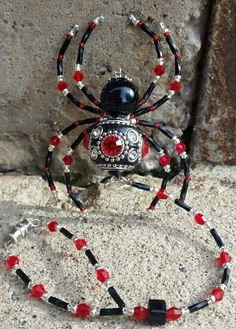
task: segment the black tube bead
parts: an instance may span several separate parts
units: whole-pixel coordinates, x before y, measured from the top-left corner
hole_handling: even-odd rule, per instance
[[[63,227],[62,228],[61,227],[59,231],[63,234],[63,235],[69,239],[71,239],[75,236],[73,234],[68,231],[68,230]]]
[[[69,196],[74,203],[78,208],[83,208],[83,204],[77,199],[75,194],[74,193],[70,193],[72,194],[69,194]]]
[[[62,309],[67,310],[67,308],[69,304],[69,303],[66,302],[62,300],[52,296],[50,296],[48,300],[49,303],[54,305]]]
[[[45,163],[45,167],[47,168],[51,165],[53,153],[52,151],[48,151],[46,157]]]
[[[100,103],[90,91],[86,86],[83,86],[81,89],[81,90],[86,97],[93,103],[97,102],[97,106],[100,106]]]
[[[108,292],[112,298],[120,308],[121,308],[125,307],[125,303],[121,298],[114,287],[112,286],[108,288]]]
[[[172,139],[174,136],[174,134],[167,129],[165,127],[163,124],[161,124],[158,129],[160,131],[167,137],[170,139]]]
[[[171,51],[174,55],[176,54],[177,50],[175,46],[174,42],[171,36],[169,34],[166,38],[166,41]]]
[[[84,47],[82,47],[80,46],[78,51],[77,64],[78,64],[82,65],[83,61]]]
[[[200,302],[199,302],[188,307],[190,313],[192,313],[200,310],[201,309],[202,309],[208,306],[209,305],[208,300],[204,300]]]
[[[70,44],[71,40],[71,38],[66,37],[66,38],[63,43],[59,52],[59,56],[64,56],[65,53],[67,49]]]
[[[88,249],[85,251],[85,254],[89,260],[90,262],[93,266],[98,263],[95,257],[91,251],[92,250]]]
[[[161,189],[166,189],[169,178],[169,173],[167,172],[165,172],[164,178],[163,178],[161,186]]]
[[[188,212],[190,212],[190,211],[192,208],[181,200],[179,199],[175,199],[174,203]]]
[[[57,63],[57,73],[58,77],[59,75],[63,75],[63,64],[62,60],[59,60],[58,58]]]
[[[161,45],[159,41],[155,41],[154,43],[157,55],[158,58],[162,58],[163,56],[162,49]]]
[[[150,191],[150,188],[152,188],[148,185],[141,183],[137,182],[133,182],[132,185],[134,187],[142,190],[149,191]]]
[[[178,58],[176,58],[175,61],[175,75],[181,75],[181,60]]]
[[[210,228],[210,232],[219,248],[223,247],[224,245],[224,244],[220,236],[214,228],[212,228],[211,230]]]
[[[18,268],[16,271],[16,275],[23,281],[25,285],[28,285],[31,281],[31,280],[28,275],[24,272],[23,271],[22,269]]]
[[[220,283],[226,285],[227,287],[229,280],[230,275],[230,271],[229,267],[228,267],[224,268],[224,269],[221,281]]]
[[[156,35],[155,34],[145,23],[141,23],[139,26],[146,34],[152,38]]]
[[[110,316],[119,315],[123,315],[123,311],[122,308],[101,308],[100,311],[100,316]]]
[[[54,182],[50,171],[49,168],[45,173],[48,183],[49,187],[50,187],[54,186]]]
[[[150,96],[154,89],[155,89],[156,85],[154,82],[151,82],[149,86],[144,94],[142,98],[143,99],[146,101]]]

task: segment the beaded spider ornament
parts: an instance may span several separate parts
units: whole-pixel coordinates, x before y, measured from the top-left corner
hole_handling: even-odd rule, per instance
[[[139,28],[152,39],[157,53],[158,63],[154,69],[155,76],[150,83],[143,96],[139,97],[137,89],[130,79],[120,71],[115,73],[102,90],[100,100],[96,99],[83,82],[84,74],[81,68],[85,46],[91,34],[98,24],[104,20],[103,16],[96,18],[88,27],[80,41],[77,60],[73,77],[81,91],[95,106],[83,105],[68,89],[69,85],[63,78],[63,61],[64,55],[72,39],[79,32],[79,26],[75,25],[68,34],[59,52],[57,63],[58,84],[57,89],[75,105],[81,109],[98,115],[98,117],[75,121],[58,134],[51,137],[51,142],[49,146],[44,169],[50,189],[52,190],[56,199],[58,199],[56,187],[53,180],[50,168],[54,149],[60,142],[63,137],[79,126],[90,125],[81,132],[77,138],[71,145],[63,159],[64,165],[64,172],[68,196],[81,211],[87,210],[73,191],[70,173],[70,167],[73,162],[72,154],[81,142],[88,151],[89,156],[95,166],[109,171],[110,177],[119,179],[119,171],[134,169],[147,154],[150,147],[158,154],[160,164],[164,170],[164,174],[160,189],[154,188],[142,183],[136,182],[130,179],[125,182],[138,189],[157,192],[148,209],[153,210],[159,200],[168,198],[165,192],[167,184],[172,175],[170,164],[171,158],[155,140],[140,127],[146,127],[158,130],[173,141],[174,150],[179,154],[184,172],[184,179],[178,203],[182,206],[187,193],[190,178],[189,159],[185,150],[187,146],[162,123],[136,119],[140,116],[155,110],[169,100],[174,94],[180,90],[181,70],[181,57],[170,34],[169,29],[162,23],[160,24],[166,41],[174,57],[175,67],[175,80],[170,84],[168,92],[151,106],[143,107],[154,90],[161,76],[165,73],[165,69],[161,46],[160,37],[132,14],[128,17],[132,24]]]

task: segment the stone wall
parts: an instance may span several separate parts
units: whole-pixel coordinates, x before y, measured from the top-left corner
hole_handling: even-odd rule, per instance
[[[84,60],[85,81],[98,97],[102,88],[114,70],[120,67],[131,77],[138,87],[141,95],[150,80],[153,68],[156,64],[156,56],[152,42],[140,31],[131,26],[127,18],[128,13],[133,12],[151,26],[155,31],[160,32],[159,21],[164,20],[170,27],[173,32],[173,36],[182,54],[183,60],[183,87],[180,95],[175,96],[158,111],[146,117],[165,122],[178,134],[183,130],[196,123],[192,119],[193,101],[196,105],[196,91],[199,87],[199,69],[196,64],[201,60],[202,38],[204,34],[208,2],[204,0],[148,1],[75,0],[67,2],[61,0],[53,1],[37,1],[1,0],[1,4],[4,9],[0,15],[1,33],[3,40],[0,59],[2,83],[1,92],[1,113],[0,164],[1,171],[19,170],[28,173],[36,173],[41,170],[50,135],[77,119],[88,117],[88,114],[81,112],[56,92],[56,79],[55,60],[65,35],[73,24],[80,23],[80,37],[89,21],[101,14],[105,15],[106,21],[98,27],[86,45]],[[82,101],[87,102],[73,83],[72,74],[77,53],[78,41],[74,41],[66,54],[65,63],[65,77],[71,85],[71,89]],[[165,93],[168,83],[174,78],[174,68],[172,56],[164,43],[164,54],[166,58],[168,72],[162,79],[151,99],[152,102]],[[197,161],[207,160],[215,162],[222,161],[215,153],[201,155],[197,147],[194,157]],[[143,168],[152,169],[155,165],[152,155]],[[61,165],[63,150],[56,155],[61,160],[55,162]],[[69,145],[79,130],[64,143]],[[167,144],[167,140],[160,136],[156,136],[163,144]],[[197,127],[206,131],[208,127],[201,128],[197,114]],[[196,134],[195,143],[199,144],[200,137]],[[221,114],[220,110],[216,113],[217,118]],[[204,140],[210,136],[205,133]],[[218,124],[213,128],[218,130]],[[217,107],[221,108],[221,102]]]

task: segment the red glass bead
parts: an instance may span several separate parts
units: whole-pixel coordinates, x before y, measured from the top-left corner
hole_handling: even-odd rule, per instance
[[[165,72],[165,66],[163,65],[156,65],[155,69],[154,67],[154,72],[156,76],[162,76]]]
[[[149,314],[149,313],[148,309],[145,308],[141,306],[138,306],[134,308],[134,312],[133,314],[136,319],[140,321],[146,320],[148,318]]]
[[[42,284],[37,284],[33,286],[31,290],[31,295],[36,298],[41,298],[46,292],[46,290]]]
[[[169,308],[167,311],[167,321],[175,321],[179,319],[180,317],[181,319],[182,311],[181,309],[176,307],[171,307],[173,308]]]
[[[217,302],[222,300],[224,296],[224,290],[220,288],[214,288],[211,290],[211,294],[215,297],[216,301]]]
[[[93,29],[95,29],[97,25],[97,24],[93,22],[93,23],[90,24],[90,28]]]
[[[150,111],[153,111],[157,108],[153,105],[149,107]]]
[[[142,22],[140,21],[138,21],[136,25],[137,27],[141,27],[142,26]]]
[[[170,90],[177,92],[180,91],[181,87],[181,85],[179,81],[175,81],[171,83],[170,86]]]
[[[86,134],[83,139],[83,145],[85,149],[88,149],[89,145],[89,143],[90,135],[88,134]]]
[[[149,211],[153,211],[155,208],[155,206],[151,204],[150,205],[148,209]]]
[[[75,313],[78,317],[83,318],[88,318],[90,316],[91,310],[91,306],[87,304],[83,303],[79,304],[78,304],[76,308]]]
[[[142,158],[144,158],[149,152],[149,143],[145,140],[143,141],[142,152]]]
[[[55,191],[56,190],[56,186],[55,185],[51,185],[50,188],[51,191]]]
[[[57,230],[58,222],[55,220],[52,221],[47,224],[47,229],[48,227],[49,232],[56,232]]]
[[[75,70],[73,77],[76,82],[82,81],[84,78],[84,73],[81,71],[77,70],[76,72]]]
[[[62,80],[58,82],[57,86],[57,90],[62,92],[64,89],[68,88],[69,85],[66,81]]]
[[[162,155],[161,157],[160,155],[159,161],[162,166],[165,166],[169,164],[171,159],[168,155]]]
[[[162,200],[168,199],[168,195],[165,194],[165,190],[164,189],[160,189],[157,193],[157,194],[158,199],[164,199]]]
[[[14,255],[12,255],[8,257],[6,263],[6,268],[8,269],[12,269],[15,265],[19,265],[20,261],[19,257]]]
[[[169,35],[169,32],[164,32],[164,36],[166,39]]]
[[[56,146],[60,143],[60,138],[56,135],[55,135],[51,137],[50,142],[51,145]]]
[[[96,273],[97,280],[101,282],[102,283],[103,283],[109,279],[110,277],[110,276],[109,272],[104,269],[98,269],[97,268]]]
[[[220,256],[217,260],[216,258],[216,265],[218,266],[222,266],[226,263],[230,263],[232,261],[232,257],[231,256],[228,252],[224,251],[223,250],[220,254]]]
[[[87,244],[85,239],[79,239],[79,238],[74,241],[74,242],[76,249],[80,250],[84,247],[86,246],[87,248]]]
[[[108,135],[102,140],[101,147],[103,153],[107,156],[117,156],[121,153],[123,149],[123,145],[122,141],[120,137],[116,135]]]
[[[186,148],[186,145],[184,143],[180,142],[181,143],[177,143],[175,146],[175,150],[180,154],[183,154],[181,153],[185,152]]]
[[[153,37],[154,42],[155,41],[157,41],[161,38],[159,36],[155,34]]]
[[[199,213],[197,213],[194,217],[197,224],[202,225],[206,224],[205,223],[205,221],[203,217],[204,217],[203,214]]]
[[[63,160],[66,166],[67,165],[71,165],[73,163],[73,159],[71,155],[66,155],[63,159]]]

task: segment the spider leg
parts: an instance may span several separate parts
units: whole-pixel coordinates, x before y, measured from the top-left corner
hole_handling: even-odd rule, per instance
[[[51,142],[48,148],[48,151],[46,157],[44,170],[48,183],[49,187],[53,193],[56,200],[57,201],[59,201],[57,193],[57,189],[54,183],[50,168],[51,164],[52,164],[53,154],[54,149],[58,146],[62,138],[68,134],[73,130],[78,127],[82,125],[91,124],[97,122],[101,118],[97,117],[99,118],[92,118],[86,119],[79,121],[78,120],[74,122],[68,126],[56,135],[55,135],[51,137]]]
[[[72,164],[73,160],[72,155],[74,151],[82,141],[86,135],[90,133],[92,130],[97,124],[98,123],[94,123],[86,129],[82,131],[75,141],[72,143],[63,159],[65,165],[64,166],[64,174],[66,183],[67,191],[69,197],[73,202],[82,212],[86,211],[86,209],[83,205],[81,201],[77,198],[75,193],[72,188],[72,185],[70,173],[70,165]]]
[[[63,62],[64,56],[66,51],[69,46],[72,39],[78,33],[79,29],[79,25],[75,25],[67,35],[65,40],[62,45],[57,59],[57,77],[58,81],[57,88],[63,95],[69,99],[69,101],[79,108],[92,113],[103,115],[103,111],[100,109],[95,108],[91,106],[85,105],[82,103],[74,96],[72,94],[68,89],[69,84],[64,80],[63,73]]]
[[[160,164],[163,168],[165,173],[162,181],[161,186],[152,202],[151,203],[149,207],[149,210],[154,210],[156,205],[160,199],[166,199],[165,191],[170,177],[171,169],[169,164],[171,159],[168,155],[164,153],[164,151],[160,145],[148,134],[139,128],[138,129],[138,130],[142,135],[145,140],[149,143],[158,154],[159,156],[159,160]],[[143,189],[148,191],[148,185],[143,184],[135,182],[134,181],[134,185],[131,185],[138,188]]]
[[[174,149],[179,155],[181,159],[181,164],[183,168],[184,174],[184,179],[182,187],[180,194],[180,200],[184,201],[186,197],[189,185],[190,179],[190,167],[189,158],[186,152],[185,151],[186,147],[184,143],[175,135],[170,131],[167,129],[163,123],[160,124],[156,122],[153,122],[145,120],[137,120],[135,125],[146,127],[154,128],[158,130],[174,142]]]
[[[175,80],[170,85],[168,92],[156,102],[150,106],[144,108],[138,109],[142,104],[144,104],[151,94],[155,87],[157,82],[160,77],[161,73],[163,74],[165,69],[163,64],[164,62],[162,56],[159,39],[157,35],[147,27],[144,23],[137,19],[132,15],[130,15],[130,19],[133,24],[140,28],[148,35],[153,38],[157,53],[159,64],[155,69],[158,74],[157,76],[150,84],[139,104],[137,110],[133,113],[134,117],[142,115],[155,110],[161,106],[171,98],[176,92],[180,90],[181,70],[181,56],[175,45],[174,41],[169,32],[169,29],[165,27],[164,23],[161,22],[160,24],[163,31],[164,37],[175,59]]]
[[[101,106],[100,102],[90,91],[85,85],[82,81],[84,77],[84,73],[81,70],[81,66],[83,62],[84,47],[94,29],[96,28],[99,23],[104,21],[104,16],[100,16],[95,19],[90,23],[83,36],[79,44],[78,54],[75,68],[74,77],[76,83],[79,88],[83,93],[92,103],[100,108],[101,108]]]
[[[148,99],[151,95],[155,88],[157,84],[157,83],[161,76],[165,71],[164,62],[161,45],[160,41],[160,37],[154,32],[144,23],[139,20],[132,14],[129,14],[129,19],[135,26],[139,28],[153,40],[158,60],[158,65],[154,68],[155,76],[155,77],[150,83],[141,99],[139,101],[139,105],[138,103],[137,109],[144,104],[145,104]]]

